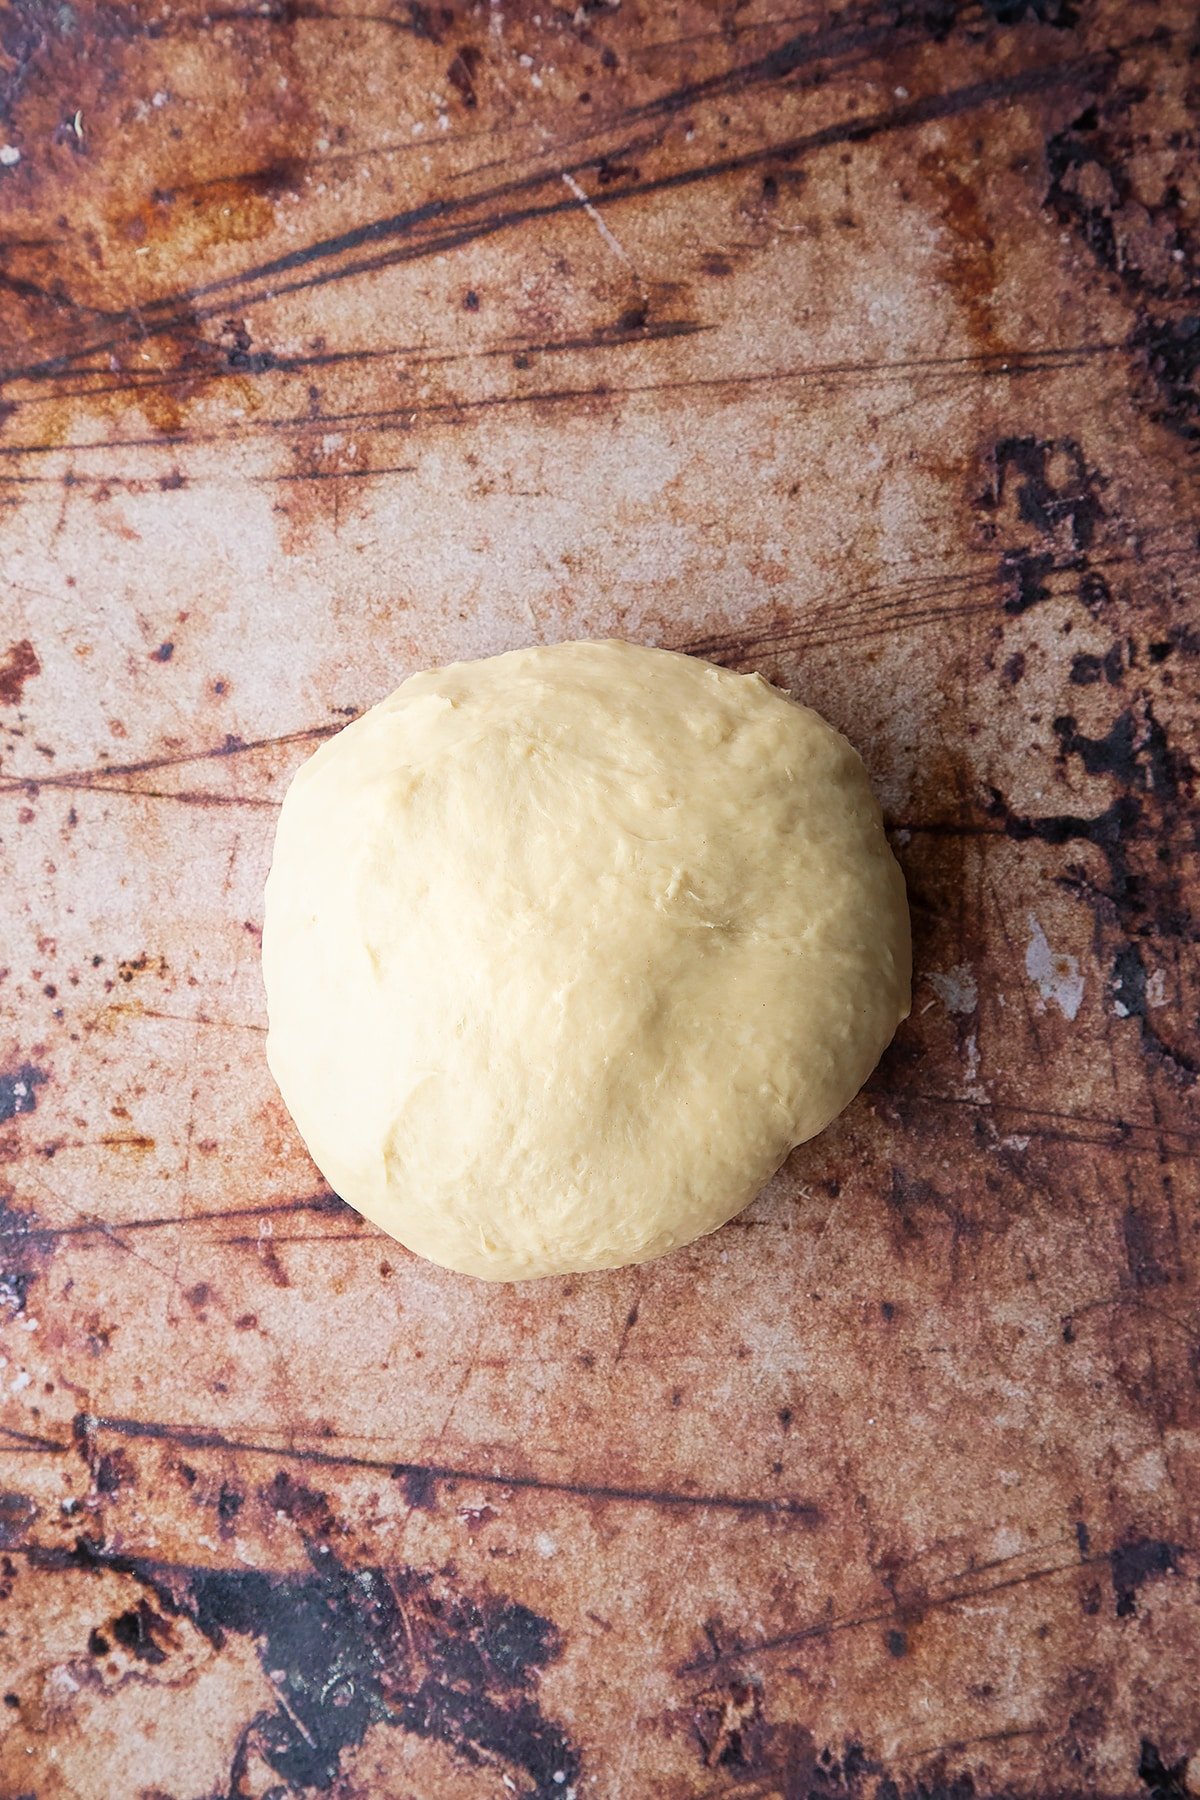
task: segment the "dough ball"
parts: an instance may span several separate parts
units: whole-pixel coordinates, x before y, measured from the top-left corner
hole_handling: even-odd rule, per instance
[[[420,674],[319,748],[297,773],[282,808],[266,895],[263,960],[269,1007],[268,1063],[314,1159],[338,1194],[413,1251],[455,1270],[502,1281],[615,1266],[655,1257],[715,1229],[745,1206],[793,1147],[820,1131],[857,1092],[909,1007],[910,937],[904,886],[860,757],[839,733],[767,683],[680,655],[609,641],[536,648]]]

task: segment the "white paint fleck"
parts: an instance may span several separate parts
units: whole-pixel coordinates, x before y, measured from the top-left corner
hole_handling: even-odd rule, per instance
[[[539,1556],[548,1559],[554,1556],[557,1551],[557,1545],[555,1541],[548,1533],[540,1532],[535,1535],[533,1542],[535,1549]]]
[[[1160,968],[1154,970],[1147,976],[1145,987],[1146,1004],[1153,1009],[1162,1008],[1167,1002],[1165,971]]]
[[[978,1078],[980,1062],[980,1057],[976,1034],[971,1032],[966,1041],[965,1048],[967,1080],[970,1087],[974,1087]]]
[[[32,1377],[29,1371],[22,1369],[17,1372],[10,1384],[11,1390],[15,1392],[23,1390],[31,1384]]]
[[[953,1013],[969,1014],[975,1011],[978,1000],[977,982],[967,964],[958,964],[945,973],[930,972],[928,979],[948,1010]]]
[[[152,97],[152,104],[156,109],[160,109],[168,104],[170,96],[166,90],[157,90]]]
[[[0,166],[13,167],[21,161],[21,151],[17,146],[10,144],[0,145]]]
[[[1075,1020],[1084,995],[1084,979],[1075,956],[1053,951],[1038,920],[1031,912],[1028,919],[1032,934],[1025,958],[1025,967],[1028,976],[1037,986],[1043,1002],[1053,1002],[1070,1022]]]
[[[560,171],[561,179],[568,189],[581,204],[585,212],[595,226],[602,239],[619,259],[631,270],[645,297],[646,290],[630,255],[592,202],[586,191],[573,175],[565,171]]]
[[[1023,1151],[1028,1148],[1031,1141],[1030,1136],[1023,1134],[1011,1134],[1000,1139],[1000,1147],[1019,1151]]]

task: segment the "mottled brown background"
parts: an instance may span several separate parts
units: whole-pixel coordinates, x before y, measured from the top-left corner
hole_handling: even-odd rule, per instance
[[[1200,1792],[1200,1366],[1195,813],[1200,282],[1199,32],[1188,0],[927,0],[421,5],[392,0],[10,0],[0,13],[0,1195],[0,1690],[0,1791],[5,1797],[625,1800],[1177,1796]],[[497,1291],[416,1263],[323,1190],[267,1077],[257,953],[262,885],[279,796],[310,747],[422,663],[606,631],[698,651],[788,684],[847,730],[871,764],[910,883],[918,961],[914,1013],[864,1095],[734,1226],[657,1266]]]

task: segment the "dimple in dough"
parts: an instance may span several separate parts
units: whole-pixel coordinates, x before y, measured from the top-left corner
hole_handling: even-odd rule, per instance
[[[909,1008],[911,952],[905,889],[860,757],[838,731],[764,681],[681,655],[609,641],[534,648],[417,675],[317,750],[296,775],[282,807],[266,894],[263,961],[269,1008],[268,1062],[313,1158],[341,1197],[412,1250],[452,1269],[499,1281],[604,1268],[653,1258],[715,1229],[742,1209],[793,1148],[821,1130],[854,1096]]]

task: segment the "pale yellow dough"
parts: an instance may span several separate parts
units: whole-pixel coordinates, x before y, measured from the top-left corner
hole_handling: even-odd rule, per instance
[[[263,960],[269,1007],[268,1062],[315,1161],[340,1196],[415,1252],[455,1270],[504,1281],[648,1260],[715,1229],[743,1208],[793,1147],[819,1132],[854,1096],[909,1008],[910,934],[904,887],[859,755],[833,728],[768,684],[688,657],[609,641],[530,649],[418,675],[320,748],[299,770],[284,801],[266,895]]]

